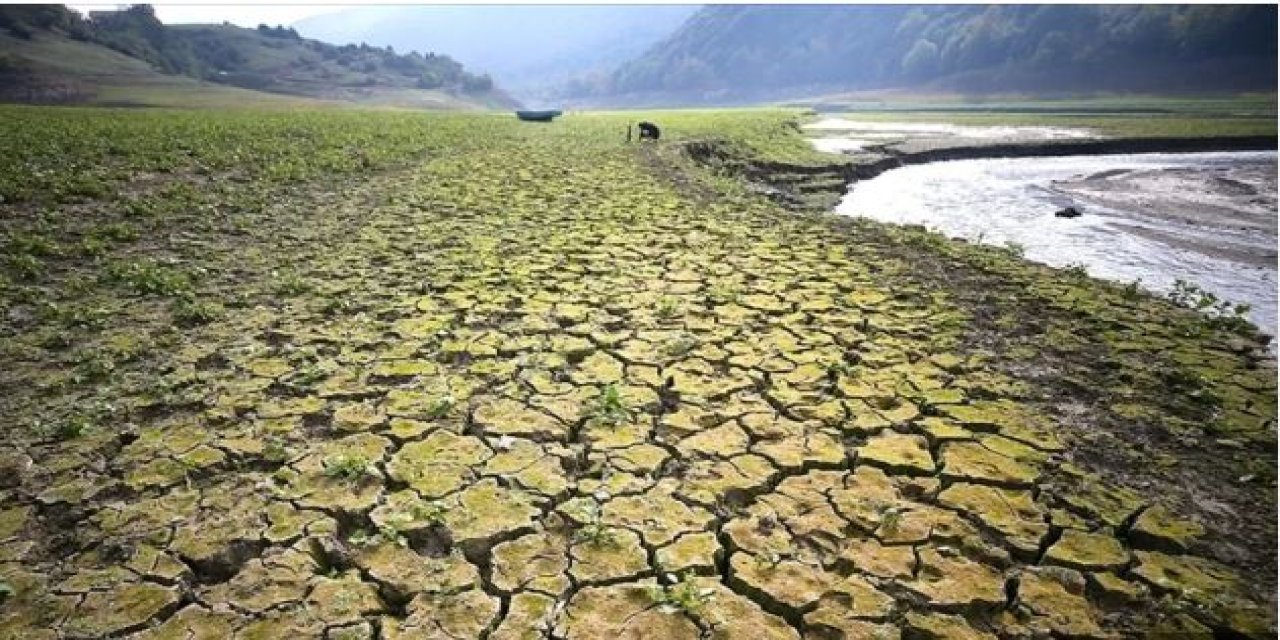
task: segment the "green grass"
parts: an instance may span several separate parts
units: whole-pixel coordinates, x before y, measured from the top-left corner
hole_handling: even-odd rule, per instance
[[[949,101],[927,102],[869,102],[846,105],[848,112],[833,115],[857,121],[931,123],[980,126],[1056,126],[1089,128],[1105,135],[1120,137],[1194,137],[1276,135],[1276,96],[1242,95],[1204,98],[1137,96],[1067,100],[1030,100],[975,102]]]

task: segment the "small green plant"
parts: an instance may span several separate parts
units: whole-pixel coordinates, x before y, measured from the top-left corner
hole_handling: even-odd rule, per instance
[[[77,384],[98,382],[110,378],[117,368],[117,364],[107,351],[93,349],[80,352],[76,357],[76,367],[73,379]]]
[[[1064,272],[1069,276],[1078,279],[1083,279],[1088,277],[1087,269],[1083,264],[1077,263],[1073,263],[1064,267]]]
[[[60,254],[60,247],[52,240],[37,233],[15,233],[10,236],[5,246],[5,252],[12,256],[43,257],[53,257]]]
[[[426,409],[426,414],[428,418],[437,419],[445,416],[452,410],[456,403],[456,399],[451,395],[446,395],[432,401]]]
[[[617,540],[611,529],[602,522],[600,510],[598,505],[592,504],[591,508],[587,510],[584,524],[574,532],[574,539],[596,547],[610,546],[616,544]]]
[[[708,295],[711,301],[717,303],[729,303],[736,302],[740,296],[740,290],[736,287],[729,284],[719,283],[712,286],[708,291]]]
[[[664,353],[669,357],[678,357],[686,355],[698,347],[700,343],[696,336],[686,332],[677,336],[666,343],[663,348]]]
[[[282,462],[288,459],[288,452],[283,441],[280,438],[267,438],[264,445],[262,454],[265,460],[275,462]]]
[[[1234,304],[1225,300],[1221,300],[1214,294],[1193,283],[1178,278],[1167,296],[1172,303],[1181,307],[1197,311],[1205,316],[1205,324],[1212,328],[1222,329],[1237,332],[1249,332],[1253,327],[1247,317],[1252,306],[1242,303]]]
[[[402,547],[409,547],[408,541],[394,522],[389,522],[379,527],[378,532],[378,537],[384,541]]]
[[[603,388],[600,395],[588,403],[585,412],[588,417],[589,423],[593,424],[614,427],[619,426],[630,420],[631,415],[624,403],[621,393],[614,384],[610,384]]]
[[[679,302],[676,298],[669,296],[665,296],[658,301],[656,309],[657,316],[662,319],[671,319],[677,317],[681,311]]]
[[[328,377],[329,372],[318,364],[312,363],[302,368],[292,375],[288,382],[295,386],[304,389],[309,389],[314,387]]]
[[[674,583],[668,586],[660,585],[653,585],[648,588],[648,596],[659,608],[664,613],[670,614],[681,612],[695,616],[699,615],[706,605],[714,599],[715,590],[711,588],[700,588],[694,581],[692,572],[685,572],[678,581],[674,580],[674,576],[667,576]]]
[[[17,594],[16,591],[8,582],[0,581],[0,605]]]
[[[279,296],[286,297],[291,297],[305,294],[313,291],[313,285],[309,282],[295,273],[290,272],[282,274],[276,274],[276,281],[274,289],[274,293]]]
[[[1140,289],[1142,280],[1140,278],[1128,283],[1123,287],[1122,292],[1124,299],[1132,301],[1138,299],[1140,295]]]
[[[198,301],[189,296],[181,296],[173,301],[170,308],[174,323],[185,328],[209,323],[220,315],[220,308],[212,303]]]
[[[443,524],[448,511],[448,509],[444,504],[437,501],[415,503],[408,512],[414,522],[423,522],[432,525],[438,525]]]
[[[9,255],[5,257],[6,268],[18,279],[27,281],[34,280],[45,274],[47,271],[46,265],[38,257],[27,254],[19,254],[15,255]]]
[[[338,455],[323,460],[325,477],[338,479],[353,484],[357,483],[367,476],[375,475],[376,471],[368,459],[360,455]]]
[[[906,510],[903,506],[887,506],[880,510],[881,519],[880,524],[885,533],[892,534],[897,531],[901,523],[902,517]]]
[[[121,284],[137,293],[170,296],[188,293],[192,285],[192,279],[190,275],[176,268],[160,264],[150,260],[132,261],[116,262],[108,264],[103,274],[103,279],[108,282]]]

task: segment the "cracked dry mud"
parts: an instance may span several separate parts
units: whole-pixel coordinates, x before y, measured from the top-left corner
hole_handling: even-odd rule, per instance
[[[253,234],[210,240],[235,252],[185,256],[212,266],[201,295],[247,298],[210,323],[187,330],[127,374],[164,383],[108,390],[120,407],[106,427],[63,441],[14,427],[51,406],[88,401],[56,362],[30,351],[3,374],[7,434],[0,494],[0,579],[12,590],[0,604],[1,638],[798,638],[1267,637],[1274,633],[1274,364],[1254,343],[1212,329],[1187,335],[1199,320],[1156,299],[1131,300],[1117,289],[923,234],[783,210],[692,163],[675,143],[657,148],[616,145],[613,128],[568,120],[547,128],[484,128],[493,145],[465,145],[394,171],[299,189],[263,213]],[[146,339],[167,324],[163,311],[140,296],[115,305],[119,325],[85,340]],[[1220,403],[1188,406],[1164,373],[1191,370]],[[303,274],[312,289],[290,295],[270,294],[283,268]]]

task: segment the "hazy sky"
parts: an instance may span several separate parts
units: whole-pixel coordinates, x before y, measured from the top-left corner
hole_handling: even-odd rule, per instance
[[[260,4],[180,5],[157,2],[152,4],[160,21],[167,24],[190,23],[220,23],[224,21],[243,27],[254,27],[259,24],[286,25],[310,16],[339,11],[350,5],[265,5]],[[109,10],[125,6],[125,3],[74,3],[69,6],[82,12],[93,10]]]

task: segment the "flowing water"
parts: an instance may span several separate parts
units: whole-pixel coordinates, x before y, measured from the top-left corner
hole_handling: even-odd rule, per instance
[[[1082,265],[1091,275],[1123,282],[1140,280],[1143,287],[1163,293],[1172,289],[1177,279],[1194,283],[1224,300],[1251,305],[1248,317],[1269,335],[1276,335],[1277,155],[1273,152],[1143,154],[947,161],[899,168],[854,185],[836,209],[840,214],[864,216],[886,222],[923,225],[949,235],[994,245],[1021,244],[1028,259],[1056,266]],[[1078,218],[1057,218],[1054,212],[1073,205],[1084,213]]]

